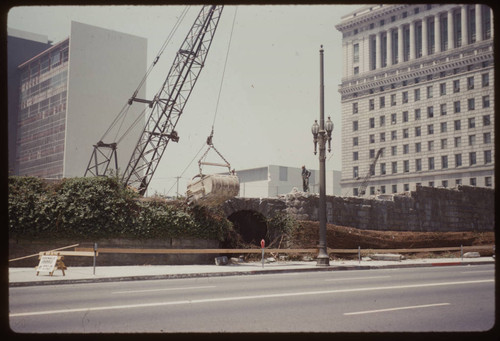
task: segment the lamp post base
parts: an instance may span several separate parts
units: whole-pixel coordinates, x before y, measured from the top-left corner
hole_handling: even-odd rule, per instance
[[[326,254],[321,254],[321,251],[317,258],[317,262],[316,266],[330,266],[329,260],[329,256]]]

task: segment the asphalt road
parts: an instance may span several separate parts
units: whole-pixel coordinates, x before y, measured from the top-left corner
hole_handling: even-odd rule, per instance
[[[9,288],[9,321],[13,332],[27,333],[178,332],[372,332],[487,331],[495,324],[495,284],[494,265],[421,268],[316,272],[161,280]]]

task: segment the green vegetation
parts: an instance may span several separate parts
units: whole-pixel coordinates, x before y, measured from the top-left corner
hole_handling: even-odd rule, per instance
[[[55,183],[48,183],[38,178],[11,176],[8,185],[9,192],[8,199],[9,233],[10,238],[31,238],[35,239],[48,237],[67,238],[137,238],[141,239],[162,238],[191,238],[225,240],[233,226],[219,210],[199,206],[189,207],[182,201],[140,200],[139,195],[122,185],[117,178],[109,177],[75,178],[64,179]]]

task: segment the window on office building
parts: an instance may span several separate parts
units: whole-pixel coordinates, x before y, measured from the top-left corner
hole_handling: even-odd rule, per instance
[[[460,80],[454,80],[453,83],[453,92],[456,93],[460,92]]]
[[[353,137],[353,146],[358,146],[358,137]]]
[[[356,102],[352,104],[352,108],[353,114],[357,114],[358,112],[358,103]]]
[[[397,155],[397,146],[391,146],[391,155],[393,156]]]
[[[446,83],[440,83],[440,96],[442,96],[446,95]]]
[[[447,169],[448,167],[448,156],[441,156],[441,163],[442,169]]]
[[[395,131],[391,131],[391,140],[396,140],[397,138],[397,131],[393,130]]]
[[[397,122],[397,115],[398,114],[394,113],[392,114],[391,115],[391,124],[396,124]]]
[[[427,106],[427,117],[429,118],[433,118],[434,114],[433,106],[429,106],[428,108]]]
[[[433,54],[435,51],[435,44],[434,25],[434,20],[433,18],[429,18],[427,21],[427,34],[428,50],[429,54]]]
[[[359,62],[359,44],[357,43],[355,44],[353,44],[353,62],[355,63]]]
[[[455,167],[459,167],[462,166],[462,155],[460,154],[455,154]]]
[[[402,116],[402,121],[404,122],[408,122],[409,120],[409,118],[408,111],[403,111]]]
[[[358,121],[353,121],[353,131],[357,131],[358,129]]]
[[[421,136],[421,127],[419,126],[420,127],[415,127],[415,136],[417,137]]]
[[[447,122],[441,122],[440,127],[441,125],[441,133],[445,133],[447,130]]]
[[[359,191],[358,188],[353,188],[353,196],[358,196],[359,195]]]
[[[379,107],[381,108],[385,108],[385,96],[381,96],[380,98],[379,96]]]
[[[483,115],[483,126],[489,126],[491,124],[490,115]]]
[[[381,132],[380,135],[380,142],[385,142],[385,132]]]
[[[404,144],[403,147],[403,154],[408,154],[409,152],[409,144]]]
[[[456,179],[455,181],[455,185],[457,185],[457,186],[462,184],[462,179]]]
[[[489,95],[487,95],[482,97],[483,108],[489,108],[490,106],[490,100]]]
[[[375,128],[375,117],[374,119],[373,117],[369,119],[369,128]]]
[[[403,138],[408,138],[409,136],[409,130],[410,129],[406,128],[404,129],[403,130]]]
[[[434,148],[434,141],[432,140],[430,141],[428,141],[428,151],[432,151]]]
[[[359,155],[358,151],[354,151],[356,152],[353,152],[353,161],[357,161],[359,159]]]
[[[471,110],[475,110],[475,100],[474,98],[470,98],[469,100],[468,98],[468,108],[469,112]]]
[[[405,172],[409,172],[410,170],[409,164],[409,160],[404,160],[403,163],[403,171]]]
[[[461,109],[460,108],[460,101],[455,101],[454,104],[454,112],[456,113],[460,113]]]
[[[374,134],[370,134],[369,137],[369,142],[370,144],[375,143],[375,136]]]
[[[483,133],[483,143],[486,144],[490,144],[491,142],[491,133],[489,132],[485,133]]]
[[[381,175],[385,175],[386,173],[386,165],[385,163],[381,163],[380,166],[380,173]]]
[[[428,135],[432,135],[434,133],[433,124],[431,124],[427,126],[428,130]]]
[[[375,156],[375,149],[370,149],[369,152],[369,158],[374,158]]]
[[[369,43],[370,47],[370,70],[375,70],[376,66],[376,37],[371,35]]]
[[[470,90],[474,89],[474,76],[470,76],[472,77],[467,77],[467,89]]]
[[[482,87],[486,87],[489,86],[489,74],[487,73],[483,74],[482,75]]]
[[[391,97],[391,106],[395,106],[397,104],[396,99],[396,94],[392,94]]]
[[[492,154],[491,150],[485,150],[484,153],[484,162],[485,164],[492,163]]]
[[[471,178],[469,179],[469,183],[471,186],[475,186],[477,185],[476,178]]]
[[[488,187],[492,187],[492,177],[485,177],[485,186]]]
[[[431,85],[432,86],[427,86],[427,99],[433,98],[433,86]]]
[[[414,92],[414,101],[419,101],[420,99],[420,89],[415,89]]]
[[[417,142],[416,144],[415,142],[415,152],[417,153],[421,152],[421,142]]]
[[[422,164],[421,159],[416,159],[415,162],[415,167],[416,171],[421,171],[422,169]]]
[[[383,115],[379,117],[379,123],[380,127],[384,126],[385,124],[385,115]]]
[[[397,161],[395,161],[391,163],[391,169],[393,174],[397,173]]]
[[[469,155],[469,165],[471,166],[476,164],[477,163],[476,156],[476,152],[470,152]]]
[[[428,160],[428,169],[430,170],[434,170],[434,157],[429,157]]]
[[[461,145],[461,137],[455,137],[454,140],[454,146],[455,148],[459,148]]]
[[[369,110],[374,110],[374,99],[369,99]]]
[[[447,114],[447,110],[446,103],[442,103],[444,104],[440,104],[440,114],[443,116]]]
[[[445,138],[443,139],[441,139],[441,149],[446,149],[447,147],[447,139]]]
[[[395,185],[392,185],[392,193],[397,193],[397,184],[393,184]]]
[[[420,120],[421,116],[421,109],[417,108],[419,109],[415,109],[414,113],[415,117],[415,120]]]
[[[353,178],[356,179],[359,177],[359,173],[358,166],[354,166],[353,169]]]
[[[403,93],[402,91],[402,103],[408,103],[408,91],[404,91]]]
[[[454,123],[454,127],[455,131],[461,130],[461,121],[459,120],[455,120]]]

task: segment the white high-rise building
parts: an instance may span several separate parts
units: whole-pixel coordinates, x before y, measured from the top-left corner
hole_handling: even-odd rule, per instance
[[[368,5],[343,17],[336,27],[343,35],[343,77],[339,89],[342,100],[342,193],[357,196],[366,188],[366,195],[403,192],[413,190],[418,186],[453,187],[457,185],[494,187],[494,84],[493,13],[489,7],[478,4],[463,5],[453,4],[440,5],[432,4],[404,5]]]
[[[17,115],[16,165],[14,174],[36,176],[55,179],[66,177],[83,176],[93,151],[93,145],[98,142],[137,87],[146,73],[147,63],[147,39],[76,22],[72,22],[69,38],[59,42],[18,66],[19,82],[19,103]],[[144,126],[144,122],[136,126],[120,144],[118,148],[119,169],[124,170]],[[131,108],[122,126],[130,126],[144,109],[137,105]],[[138,96],[144,98],[146,89],[142,87]]]

